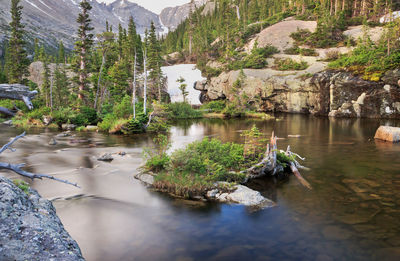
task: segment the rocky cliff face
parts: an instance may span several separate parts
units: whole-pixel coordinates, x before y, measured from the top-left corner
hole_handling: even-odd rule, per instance
[[[62,260],[67,261],[84,260],[79,247],[66,231],[56,214],[55,209],[50,201],[43,199],[36,191],[29,189],[28,195],[6,178],[0,177],[0,260]]]
[[[79,6],[80,0],[22,0],[21,3],[23,7],[23,21],[26,25],[26,29],[29,34],[30,42],[36,37],[42,42],[54,47],[62,40],[68,49],[72,49],[77,29],[76,19],[80,11]],[[90,13],[92,21],[92,25],[95,29],[95,34],[105,30],[106,19],[116,32],[117,31],[119,22],[125,28],[127,28],[130,16],[133,16],[138,32],[144,33],[145,29],[149,27],[152,20],[159,31],[163,30],[157,15],[134,3],[124,0],[117,0],[111,4],[107,5],[103,3],[100,3],[95,0],[88,0],[93,7]],[[11,19],[10,13],[9,13],[11,2],[10,0],[0,0],[0,31],[5,32],[9,30],[8,25]],[[0,43],[6,36],[6,34],[0,34]]]
[[[248,98],[248,102],[254,104],[259,111],[267,111],[297,113],[308,113],[316,115],[340,117],[396,118],[400,118],[400,89],[396,82],[400,79],[400,71],[392,71],[387,73],[382,82],[374,82],[366,81],[347,72],[323,71],[315,72],[310,75],[299,72],[278,72],[271,69],[256,70],[244,69],[245,78],[240,89],[240,95],[245,94]],[[212,78],[207,81],[195,83],[194,88],[201,91],[201,102],[223,99],[232,100],[235,94],[232,89],[233,83],[239,78],[239,71],[232,71],[227,73],[223,73],[218,77]]]
[[[170,29],[171,30],[175,30],[179,24],[187,18],[190,12],[191,7],[189,3],[181,6],[171,7],[163,9],[160,15],[160,19],[163,25]],[[197,8],[202,6],[208,2],[208,0],[195,0],[195,7]]]

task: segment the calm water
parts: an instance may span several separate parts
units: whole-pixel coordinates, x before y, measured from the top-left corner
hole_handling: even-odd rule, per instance
[[[337,120],[297,115],[278,115],[278,121],[238,120],[205,120],[194,122],[178,122],[172,129],[171,140],[174,148],[180,148],[193,141],[209,135],[226,141],[242,141],[239,133],[255,124],[268,136],[274,129],[279,137],[285,138],[277,142],[281,149],[290,144],[293,150],[307,158],[305,164],[312,169],[301,173],[315,188],[309,192],[293,177],[285,181],[267,180],[255,181],[251,186],[278,203],[278,207],[257,212],[252,212],[242,206],[193,202],[173,199],[165,195],[149,191],[132,177],[142,162],[142,148],[151,145],[151,138],[145,135],[132,137],[106,136],[99,134],[79,134],[75,137],[60,138],[57,147],[46,145],[54,133],[33,132],[16,145],[17,151],[4,153],[0,159],[15,162],[26,162],[30,170],[42,173],[50,173],[79,183],[83,189],[78,189],[51,181],[36,181],[31,183],[45,198],[54,199],[54,204],[67,230],[78,242],[87,260],[299,260],[400,260],[400,144],[388,144],[374,141],[373,136],[379,124],[389,124],[400,127],[400,122],[392,121],[356,120]],[[96,157],[105,152],[117,153],[121,151],[128,153],[126,157],[116,156],[112,163],[97,162]],[[4,143],[18,131],[0,126],[0,144]],[[300,134],[302,138],[286,138],[290,134]],[[5,176],[15,177],[12,173]]]

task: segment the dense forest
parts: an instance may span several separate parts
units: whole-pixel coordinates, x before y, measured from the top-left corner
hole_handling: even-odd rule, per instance
[[[64,123],[70,123],[78,126],[95,125],[99,122],[103,122],[104,130],[109,130],[116,121],[127,123],[134,113],[132,121],[136,120],[136,108],[139,114],[138,121],[146,121],[148,111],[144,99],[150,105],[153,100],[160,102],[168,101],[169,97],[165,90],[165,78],[160,70],[162,65],[161,48],[154,24],[149,25],[150,31],[146,31],[144,39],[136,32],[136,26],[131,16],[128,28],[124,28],[120,25],[116,33],[106,20],[103,33],[93,36],[90,16],[91,4],[87,1],[80,2],[81,12],[77,17],[77,40],[73,51],[65,50],[64,45],[60,42],[57,54],[53,55],[41,44],[35,39],[33,53],[27,53],[24,26],[22,22],[23,10],[19,0],[12,0],[12,6],[10,11],[12,16],[10,40],[4,45],[5,59],[0,66],[0,83],[21,83],[39,91],[40,97],[34,101],[36,110],[29,113],[24,110],[24,106],[17,102],[17,107],[23,110],[14,117],[14,124],[23,126],[36,125],[41,125],[41,116],[51,114],[54,122],[60,126]],[[28,68],[31,62],[41,62],[43,66],[43,83],[40,87],[28,80],[29,72]],[[8,100],[3,100],[0,105],[11,109],[15,108],[14,103]]]
[[[315,32],[301,30],[291,35],[298,45],[284,53],[289,53],[313,55],[316,48],[350,46],[356,48],[349,54],[331,57],[329,66],[334,69],[346,69],[365,76],[368,80],[379,80],[385,71],[400,66],[400,44],[399,40],[400,24],[396,19],[391,19],[392,11],[400,9],[400,2],[389,0],[287,0],[283,1],[271,0],[216,0],[196,9],[192,1],[190,15],[175,30],[163,36],[158,35],[153,22],[142,38],[136,31],[136,26],[131,16],[128,29],[121,26],[115,31],[105,20],[103,33],[93,36],[90,16],[91,4],[87,1],[80,1],[81,13],[77,15],[76,25],[77,39],[74,50],[66,50],[61,41],[56,54],[37,41],[33,42],[33,53],[28,52],[22,16],[24,15],[20,0],[12,0],[11,14],[12,18],[10,40],[2,45],[2,50],[5,58],[0,67],[0,83],[22,83],[40,92],[39,98],[34,101],[36,110],[31,112],[26,111],[23,105],[6,100],[0,101],[0,106],[15,112],[14,124],[21,126],[43,125],[42,115],[51,115],[53,124],[59,127],[68,122],[77,126],[98,125],[101,130],[128,133],[142,130],[148,121],[149,113],[157,109],[179,117],[198,117],[198,113],[191,111],[189,103],[166,105],[169,101],[169,96],[166,91],[166,78],[162,73],[161,68],[165,63],[164,56],[178,51],[185,60],[195,61],[205,77],[218,76],[222,71],[237,70],[248,68],[258,69],[266,67],[266,59],[279,51],[273,46],[258,48],[257,43],[249,54],[242,49],[256,33],[291,16],[299,20],[317,21],[317,28]],[[385,32],[378,43],[372,42],[368,37],[356,42],[346,37],[343,33],[349,26],[364,25],[368,28],[381,25],[380,20],[383,16]],[[28,67],[33,62],[41,62],[43,66],[43,83],[40,87],[28,79]],[[307,64],[284,61],[276,65],[281,70],[306,68]],[[222,68],[211,68],[206,64],[210,61],[217,61],[225,66]],[[187,95],[184,79],[180,79],[182,95]],[[159,122],[160,129],[167,129]],[[209,106],[220,106],[220,102]],[[306,50],[298,46],[307,46]]]
[[[225,69],[256,68],[263,68],[265,59],[275,51],[271,50],[253,50],[252,54],[248,55],[243,54],[242,49],[252,36],[265,28],[292,16],[299,20],[318,21],[318,26],[316,32],[299,32],[296,39],[299,45],[308,45],[312,52],[312,48],[323,48],[350,45],[357,45],[342,34],[349,26],[364,25],[371,27],[377,26],[381,17],[387,15],[385,28],[387,32],[378,46],[368,42],[358,43],[361,49],[367,49],[368,53],[363,58],[370,63],[378,62],[384,54],[390,56],[383,65],[384,69],[395,68],[399,63],[398,57],[399,44],[398,39],[399,25],[395,19],[390,19],[391,12],[400,8],[399,1],[383,0],[321,0],[317,1],[301,0],[287,0],[283,1],[269,0],[216,0],[213,10],[203,8],[193,9],[189,17],[175,31],[168,34],[162,41],[163,53],[179,52],[186,56],[191,55],[206,76],[216,76],[220,72],[206,66],[207,61],[217,60],[223,63],[229,61],[230,65]],[[347,59],[335,63],[334,67],[352,66]],[[368,67],[382,67],[382,64],[359,64]]]

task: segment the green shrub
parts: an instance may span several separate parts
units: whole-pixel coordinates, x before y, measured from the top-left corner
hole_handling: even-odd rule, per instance
[[[228,177],[234,180],[237,175],[230,177],[230,171],[239,171],[245,161],[243,154],[243,145],[231,143],[223,143],[216,139],[207,139],[190,144],[183,150],[175,151],[171,156],[171,167],[172,173],[180,172],[190,176],[199,175],[212,182],[219,181],[226,181]]]
[[[103,121],[98,123],[99,130],[107,132],[114,126],[114,124],[118,119],[114,114],[110,113],[111,114],[106,114],[103,119]]]
[[[170,162],[170,158],[167,153],[168,148],[169,150],[170,144],[167,136],[160,134],[152,140],[155,144],[155,147],[151,149],[147,147],[144,151],[145,156],[147,160],[145,164],[145,169],[152,171],[158,172],[163,170],[165,169],[169,166]]]
[[[98,116],[97,112],[94,108],[88,107],[85,106],[85,107],[80,108],[80,112],[85,118],[86,123],[87,121],[87,125],[96,125],[98,122]]]
[[[359,44],[350,54],[342,55],[335,61],[331,62],[328,66],[332,69],[345,69],[357,74],[363,75],[364,80],[379,81],[385,71],[400,67],[400,48],[398,47],[392,49],[390,55],[387,55],[387,44],[382,42],[378,44],[373,43],[369,38],[359,43]]]
[[[275,62],[275,69],[278,70],[282,71],[295,70],[304,70],[308,68],[308,63],[304,61],[298,62],[295,61],[289,58],[285,58],[287,59],[276,59]]]
[[[130,96],[126,95],[125,95],[120,103],[114,105],[113,112],[117,117],[118,118],[129,118],[132,113],[133,110],[132,105],[132,99]]]
[[[131,119],[124,125],[123,130],[124,134],[128,134],[141,133],[145,132],[145,126],[149,120],[147,115],[145,115],[142,113],[141,113],[136,116],[137,117]]]
[[[296,46],[292,47],[284,50],[285,55],[286,54],[293,55],[312,56],[316,56],[320,55],[315,51],[315,49],[300,48]]]
[[[210,112],[219,113],[223,111],[225,109],[226,105],[226,101],[224,100],[218,100],[216,101],[212,101],[205,104],[201,106],[201,109],[206,110]]]
[[[225,117],[232,118],[243,117],[245,114],[245,112],[240,105],[239,107],[235,102],[231,102],[227,104],[225,108],[222,112],[223,113]]]
[[[257,69],[265,68],[268,64],[268,63],[266,59],[270,57],[274,54],[279,52],[279,51],[276,47],[272,46],[268,46],[263,48],[258,48],[256,43],[251,53],[248,55],[244,57],[238,57],[236,61],[232,62],[227,65],[227,70],[237,70],[246,68]]]
[[[183,119],[200,118],[202,117],[202,113],[200,111],[193,109],[191,105],[187,103],[182,102],[178,102],[176,103],[172,103],[167,105],[166,109],[168,113],[168,117],[171,119]]]
[[[170,128],[170,125],[167,123],[165,119],[158,117],[154,117],[146,130],[148,132],[152,132],[156,133],[163,132],[168,132]]]

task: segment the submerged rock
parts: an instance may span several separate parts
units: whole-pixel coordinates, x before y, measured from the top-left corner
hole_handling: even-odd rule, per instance
[[[237,185],[235,191],[231,193],[228,193],[227,197],[228,201],[235,202],[233,203],[238,203],[245,206],[251,206],[270,207],[275,206],[275,203],[268,199],[262,196],[260,192],[251,189],[245,186],[241,185]]]
[[[147,173],[137,173],[139,174],[135,175],[135,178],[141,181],[147,185],[148,186],[152,186],[154,183],[154,176]]]
[[[71,237],[66,230],[56,214],[56,211],[51,202],[42,198],[36,191],[31,189],[26,193],[16,186],[8,179],[0,177],[0,260],[63,260],[67,261],[84,260],[78,245]]]
[[[110,153],[105,153],[97,159],[99,160],[97,161],[101,161],[110,162],[114,160],[114,159]]]
[[[394,143],[400,142],[400,128],[393,127],[387,126],[380,126],[377,131],[374,138],[380,140],[386,141]]]
[[[55,138],[53,138],[49,141],[49,145],[53,146],[57,145],[57,142]]]

